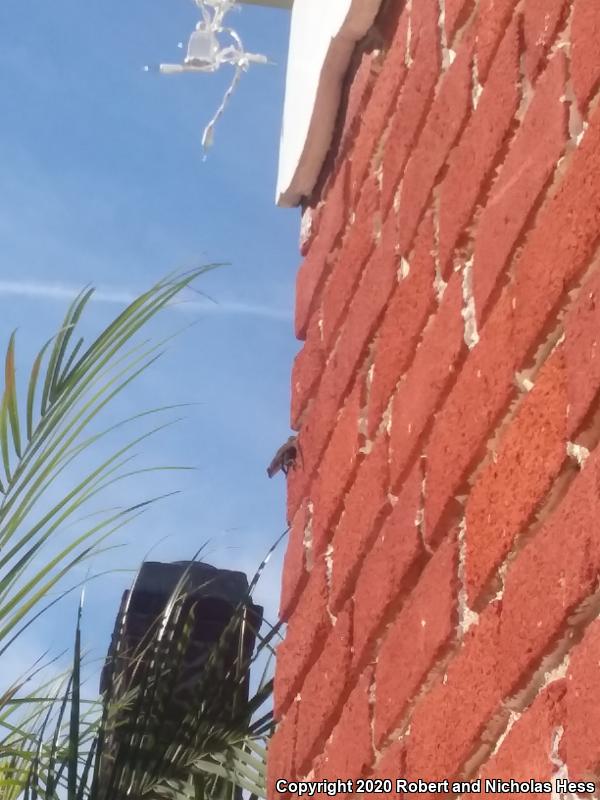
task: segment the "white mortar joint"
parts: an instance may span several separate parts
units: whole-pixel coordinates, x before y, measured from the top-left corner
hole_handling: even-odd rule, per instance
[[[333,544],[330,543],[327,547],[324,556],[326,568],[326,579],[328,588],[331,589],[332,583],[333,565],[333,561],[334,551]]]
[[[464,342],[471,351],[478,343],[480,339],[478,331],[474,294],[473,293],[473,256],[464,265],[462,273],[462,286],[463,308],[461,313],[464,321]]]
[[[312,234],[313,222],[313,209],[309,207],[310,208],[306,208],[301,218],[300,233],[300,248],[302,249],[306,243],[310,240]]]
[[[406,8],[408,15],[408,20],[406,40],[406,45],[404,61],[407,68],[411,67],[413,63],[413,60],[410,52],[412,40],[412,0],[408,0],[406,4]]]
[[[533,389],[534,383],[531,379],[528,374],[529,371],[524,371],[520,372],[516,372],[514,376],[514,380],[517,387],[521,392],[528,393]]]
[[[549,755],[549,759],[552,764],[556,768],[551,779],[553,787],[551,795],[551,800],[580,800],[579,796],[575,793],[565,792],[559,792],[557,789],[557,780],[569,781],[569,777],[567,764],[562,761],[559,752],[560,746],[564,732],[563,726],[559,726],[554,730],[551,745],[551,749]]]
[[[584,468],[587,460],[590,455],[589,449],[584,446],[568,441],[566,445],[566,453],[569,458],[576,462],[580,469]]]
[[[477,64],[475,59],[473,59],[472,68],[472,107],[474,111],[477,107],[483,92],[483,88],[479,80],[479,76]]]
[[[444,295],[448,284],[441,276],[441,271],[438,264],[438,266],[436,266],[436,270],[433,284],[434,290],[438,304],[442,301]]]
[[[388,435],[391,433],[392,423],[392,416],[393,396],[389,401],[387,406],[383,414],[382,420],[381,427]]]
[[[514,726],[522,716],[521,712],[511,711],[508,718],[506,726],[504,730],[497,740],[493,749],[490,754],[489,759],[493,758],[498,752]]]
[[[479,622],[479,615],[469,607],[467,600],[466,577],[466,534],[467,528],[466,521],[466,517],[463,516],[458,529],[458,543],[459,547],[458,574],[459,585],[458,604],[458,614],[459,618],[458,627],[463,637],[470,628]]]
[[[304,529],[303,538],[303,547],[306,567],[310,570],[313,565],[313,537],[312,539],[314,506],[313,502],[310,500],[307,504],[307,513],[308,519]]]

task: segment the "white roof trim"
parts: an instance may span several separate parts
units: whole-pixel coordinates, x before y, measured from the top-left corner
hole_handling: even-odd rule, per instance
[[[341,96],[343,81],[356,44],[368,32],[374,21],[382,0],[295,0],[292,13],[291,36],[288,60],[284,114],[280,148],[279,171],[276,202],[282,206],[295,206],[314,188],[332,140]]]

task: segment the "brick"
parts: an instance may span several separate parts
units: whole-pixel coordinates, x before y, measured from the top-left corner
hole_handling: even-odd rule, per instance
[[[359,62],[353,75],[347,79],[349,86],[343,110],[343,125],[338,148],[338,158],[350,146],[360,127],[362,118],[368,105],[373,89],[377,85],[381,58],[377,51],[361,52]]]
[[[293,363],[291,379],[291,426],[293,430],[298,430],[301,424],[302,416],[321,376],[325,363],[325,354],[319,330],[319,316],[316,312],[308,325],[305,344],[296,356]]]
[[[531,82],[535,80],[559,29],[564,22],[569,5],[567,0],[526,0],[523,10],[526,73]]]
[[[362,402],[362,388],[359,384],[354,387],[336,422],[331,439],[320,463],[313,493],[314,503],[314,516],[312,530],[312,539],[313,555],[318,556],[323,553],[332,535],[331,525],[341,512],[345,493],[354,475],[360,460],[359,447],[359,426]]]
[[[521,236],[531,222],[531,216],[540,196],[554,172],[558,160],[564,149],[567,139],[567,108],[562,99],[565,90],[566,62],[564,54],[558,51],[537,83],[535,93],[522,123],[513,141],[478,223],[476,232],[473,269],[473,290],[478,323],[482,322],[494,288]]]
[[[597,3],[592,3],[587,0],[574,0],[571,30],[572,54],[571,66],[573,85],[580,108],[584,109],[593,95],[597,92],[600,84],[600,63],[598,57],[598,42],[600,38],[600,8]]]
[[[411,18],[411,30],[409,53],[413,61],[407,75],[394,113],[391,120],[383,151],[383,167],[382,210],[385,215],[390,209],[412,147],[432,101],[441,66],[438,22],[439,8],[435,0],[423,0],[413,7]]]
[[[322,335],[325,346],[329,349],[338,330],[341,321],[351,300],[365,264],[375,246],[376,218],[379,203],[377,183],[374,176],[366,181],[361,194],[354,221],[348,229],[343,243],[333,263],[331,274],[323,291],[322,308]]]
[[[396,791],[396,780],[404,774],[405,746],[403,741],[396,741],[390,745],[380,757],[370,777],[376,780],[389,780],[393,783],[391,792],[385,792],[385,796],[394,800],[400,800],[404,796]],[[375,792],[369,793],[365,792],[354,796],[370,800],[381,800],[382,795],[381,792]]]
[[[418,232],[415,247],[409,259],[409,274],[395,285],[376,338],[374,368],[369,394],[368,415],[368,433],[371,438],[375,434],[393,391],[412,359],[420,333],[434,308],[435,298],[434,292],[435,262],[433,255],[434,241],[433,220],[428,214],[422,222]]]
[[[346,225],[348,209],[348,186],[349,170],[347,164],[342,164],[336,177],[327,195],[320,218],[318,234],[312,244],[308,255],[299,268],[296,281],[295,333],[298,339],[305,339],[308,324],[321,289],[328,274],[331,264],[330,256],[338,245]]]
[[[351,638],[352,622],[350,609],[346,608],[338,615],[336,623],[330,632],[322,652],[306,678],[303,686],[298,723],[296,749],[296,759],[299,770],[304,771],[312,757],[321,750],[331,731],[331,727],[336,714],[340,711],[344,692],[346,688],[351,660]]]
[[[275,800],[283,795],[274,789],[278,779],[292,780],[296,777],[295,768],[295,754],[296,730],[298,715],[298,703],[294,702],[286,715],[278,725],[275,732],[271,738],[268,747],[267,776],[268,800]]]
[[[374,757],[371,736],[371,713],[369,696],[373,671],[368,667],[359,677],[356,685],[345,704],[340,718],[336,725],[315,771],[317,779],[337,780],[338,779],[347,780],[361,777],[371,765]]]
[[[384,225],[380,243],[369,259],[357,290],[352,301],[345,323],[348,339],[344,346],[361,353],[379,325],[397,281],[398,258],[395,247],[395,219],[389,216]]]
[[[500,608],[498,603],[493,603],[486,608],[478,623],[469,629],[459,651],[449,666],[444,680],[439,680],[416,707],[411,720],[411,733],[407,741],[406,764],[406,777],[412,779],[427,775],[429,780],[451,779],[478,744],[483,731],[493,715],[501,699],[499,678],[503,665],[498,663],[497,655]]]
[[[425,561],[425,554],[417,528],[417,517],[421,504],[422,469],[418,462],[404,485],[397,502],[385,522],[375,543],[366,556],[358,577],[354,597],[354,627],[353,642],[355,663],[361,662],[369,646],[388,620],[387,613],[393,604],[415,581],[418,571]]]
[[[496,754],[487,761],[480,773],[483,785],[486,778],[493,779],[525,781],[531,780],[550,781],[556,771],[556,766],[550,759],[557,730],[563,724],[566,686],[564,679],[552,683],[540,693],[510,729]],[[548,793],[529,793],[528,797],[548,800]],[[491,800],[499,795],[482,791],[481,797]],[[508,796],[516,800],[523,795],[507,793]]]
[[[358,328],[354,329],[347,324],[343,330],[336,346],[327,363],[313,403],[303,421],[298,440],[302,455],[295,469],[288,473],[288,491],[287,495],[288,519],[292,519],[300,503],[306,496],[338,415],[353,387],[359,384],[362,388],[365,384],[365,370],[360,368],[360,363],[363,358],[368,332]]]
[[[439,533],[437,527],[448,504],[462,485],[471,467],[482,457],[484,444],[500,416],[515,394],[513,379],[522,351],[522,343],[515,341],[514,328],[514,313],[510,293],[506,292],[494,308],[482,332],[479,343],[469,354],[443,407],[438,413],[430,436],[426,452],[427,462],[425,509],[426,539],[435,541]]]
[[[417,707],[412,718],[410,744],[407,756],[407,771],[410,776],[419,774],[429,764],[435,764],[434,778],[452,776],[472,751],[486,725],[497,713],[501,699],[518,691],[541,659],[561,634],[567,620],[596,584],[600,567],[600,546],[598,542],[597,521],[598,465],[596,456],[575,480],[559,507],[511,565],[506,580],[502,602],[489,605],[480,617],[479,623],[468,631],[460,652],[450,664],[445,680],[436,685]]]
[[[378,142],[388,121],[393,108],[397,102],[398,95],[407,73],[406,59],[408,43],[409,10],[405,6],[400,16],[392,39],[387,49],[382,67],[365,115],[363,119],[363,123],[366,134],[373,142]]]
[[[284,641],[277,647],[277,669],[275,674],[274,697],[274,713],[276,719],[280,719],[285,712],[299,688],[310,663],[315,657],[326,638],[331,626],[327,611],[328,593],[325,562],[321,558],[314,566],[302,595],[289,623]]]
[[[526,396],[504,434],[490,462],[478,476],[467,501],[466,510],[466,579],[469,603],[473,606],[496,570],[508,555],[518,535],[526,529],[526,525],[552,486],[565,459],[567,435],[566,430],[568,401],[567,388],[567,374],[563,350],[557,350],[542,367],[531,393]]]
[[[500,634],[500,658],[503,665],[502,683],[506,692],[513,693],[519,689],[542,658],[562,636],[569,618],[586,598],[595,591],[600,573],[600,535],[598,508],[598,461],[600,451],[596,451],[583,470],[573,481],[558,507],[510,565],[505,579]]]
[[[545,325],[553,318],[565,292],[569,290],[589,263],[599,239],[597,221],[600,215],[600,106],[590,118],[588,129],[580,145],[573,154],[566,173],[556,192],[540,212],[536,226],[530,235],[515,266],[514,293],[516,305],[515,336],[520,341],[529,343],[532,353],[537,338]],[[557,225],[556,220],[569,220],[569,225]]]
[[[472,76],[471,71],[472,49],[471,41],[468,37],[462,41],[456,59],[443,77],[421,133],[408,161],[400,190],[399,211],[399,250],[404,256],[409,252],[415,233],[428,201],[436,179],[442,168],[450,150],[459,136],[471,105],[471,92]]]
[[[520,690],[542,658],[562,634],[567,620],[596,586],[600,569],[600,549],[597,525],[598,465],[596,456],[575,480],[559,507],[511,565],[506,580],[502,604],[495,603],[485,609],[478,625],[468,631],[466,644],[449,667],[446,680],[434,688],[416,710],[411,722],[411,749],[409,753],[409,775],[419,774],[430,759],[441,775],[451,776],[469,753],[480,735],[483,725],[492,718],[501,699]]]
[[[507,30],[492,66],[490,75],[477,107],[466,126],[463,135],[449,157],[447,173],[440,187],[439,258],[443,276],[447,276],[455,246],[469,225],[476,205],[481,196],[488,177],[493,174],[499,152],[506,139],[519,103],[519,27],[515,21]],[[470,167],[465,170],[466,163]]]
[[[310,516],[307,509],[308,504],[304,503],[295,516],[290,531],[284,561],[282,575],[282,585],[279,617],[284,621],[288,620],[298,601],[300,594],[306,583],[308,576],[306,565],[304,537],[306,528],[310,521]]]
[[[311,476],[308,472],[302,459],[299,462],[297,459],[293,469],[288,471],[287,478],[287,494],[286,499],[287,503],[286,516],[287,526],[291,525],[295,515],[303,502],[309,498],[309,491],[311,483]],[[309,424],[304,421],[298,438],[299,446],[303,450],[302,446],[303,440],[305,441],[307,437],[303,432],[312,430]]]
[[[373,775],[376,778],[392,780],[393,786],[391,797],[399,798],[401,795],[395,792],[395,787],[396,779],[404,774],[405,750],[405,745],[403,741],[398,741],[393,743],[384,751],[375,768]]]
[[[333,537],[333,563],[330,601],[331,609],[335,613],[339,610],[350,592],[364,556],[378,531],[378,526],[387,507],[388,475],[388,443],[386,437],[381,437],[374,445],[372,450],[360,465],[356,478],[347,495],[344,504],[344,512]]]
[[[458,272],[451,277],[438,311],[424,332],[422,341],[416,352],[414,360],[394,397],[392,408],[392,419],[390,437],[390,457],[391,485],[395,486],[409,463],[419,441],[452,377],[453,370],[461,353],[466,349],[464,342],[464,323],[461,315],[462,305],[462,277]]]
[[[307,499],[310,486],[310,475],[305,468],[301,460],[299,465],[297,460],[295,467],[287,473],[287,501],[286,520],[289,527],[292,523],[293,519],[303,501]],[[304,421],[300,433],[301,434],[311,427]],[[299,435],[298,440],[300,442],[307,437]]]
[[[356,195],[365,177],[369,165],[378,147],[386,125],[398,101],[399,94],[407,73],[406,60],[409,12],[406,8],[401,16],[395,33],[361,119],[360,128],[351,153],[351,187],[352,197]]]
[[[468,17],[472,10],[473,6],[473,0],[445,0],[445,26],[447,42],[450,46],[458,29],[467,21]]]
[[[600,345],[600,269],[583,286],[579,295],[567,314],[564,321],[565,339],[564,345],[567,365],[569,406],[568,411],[568,436],[573,435],[583,423],[588,410],[600,388],[600,354],[598,349]]]
[[[357,290],[353,298],[338,339],[325,368],[312,408],[303,423],[299,439],[304,461],[302,468],[292,471],[288,479],[288,515],[293,515],[306,490],[327,442],[333,422],[353,383],[365,380],[363,365],[371,339],[379,325],[395,284],[395,260],[386,257],[386,251],[379,246],[369,261]]]
[[[567,675],[567,686],[565,730],[561,744],[564,748],[569,770],[569,775],[572,780],[588,780],[590,772],[597,775],[600,764],[600,682],[598,678],[600,659],[600,621],[594,621],[589,627],[580,643],[572,652]]]
[[[374,730],[375,742],[378,748],[405,714],[411,699],[415,696],[429,671],[440,657],[454,633],[457,621],[458,587],[458,557],[457,540],[455,535],[441,546],[427,565],[417,585],[388,631],[379,650],[376,672],[375,726]]]
[[[476,38],[476,61],[480,82],[485,83],[490,67],[499,44],[509,24],[518,0],[480,0],[477,11]]]

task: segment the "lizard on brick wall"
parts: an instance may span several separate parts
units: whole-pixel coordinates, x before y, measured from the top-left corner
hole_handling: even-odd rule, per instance
[[[278,449],[267,469],[268,478],[273,478],[280,470],[287,476],[289,469],[294,468],[299,451],[297,437],[294,435],[289,437],[287,441]]]

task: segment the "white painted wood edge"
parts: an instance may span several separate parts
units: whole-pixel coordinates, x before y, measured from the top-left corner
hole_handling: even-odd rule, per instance
[[[361,40],[373,24],[382,0],[295,0],[293,8],[283,121],[280,148],[278,181],[276,199],[278,205],[288,207],[298,205],[303,197],[311,193],[318,178],[334,134],[344,79],[357,42]]]

